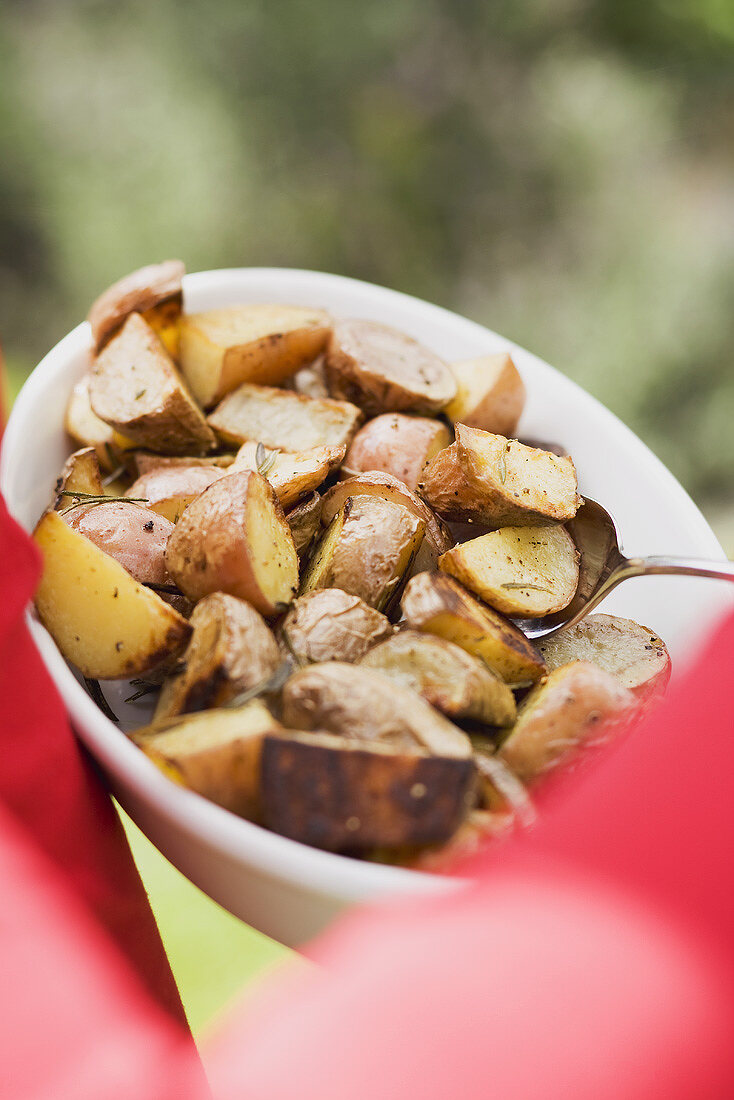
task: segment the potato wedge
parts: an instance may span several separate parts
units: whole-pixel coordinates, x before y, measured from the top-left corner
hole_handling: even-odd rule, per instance
[[[347,662],[356,662],[373,647],[393,634],[394,628],[386,617],[356,596],[334,587],[311,592],[296,599],[287,614],[280,629],[280,635],[288,651],[301,663],[337,660]]]
[[[400,748],[418,748],[439,756],[465,758],[472,755],[472,746],[466,734],[411,690],[391,680],[375,670],[342,662],[329,662],[304,668],[291,675],[282,691],[282,723],[291,728],[336,733],[345,738],[371,742],[384,742]]]
[[[52,636],[64,657],[76,666],[86,677],[98,679],[124,679],[148,672],[185,647],[191,633],[190,624],[152,591],[139,583],[116,561],[79,532],[72,529],[57,512],[51,511],[42,516],[33,536],[43,556],[43,573],[36,597],[36,607],[41,621]]]
[[[324,357],[321,356],[311,364],[300,369],[285,383],[286,387],[299,394],[314,398],[330,398],[331,396],[327,385],[324,368]]]
[[[219,454],[208,454],[204,456],[180,455],[163,455],[147,450],[136,449],[125,453],[124,459],[126,464],[135,478],[140,477],[154,470],[175,467],[205,466],[226,469],[233,465],[236,457],[235,453]]]
[[[73,493],[80,493],[86,496],[103,496],[104,492],[99,461],[94,447],[86,447],[75,452],[68,458],[54,487],[54,498],[52,506],[55,510],[62,510],[82,500],[83,496],[74,496]]]
[[[495,528],[513,525],[565,522],[575,515],[581,502],[578,492],[575,467],[570,457],[560,458],[547,451],[528,447],[514,440],[457,424],[455,443],[437,454],[424,471],[420,491],[430,506],[445,519],[461,521],[473,520]]]
[[[336,321],[326,349],[325,372],[330,390],[334,395],[355,403],[369,416],[398,411],[428,414],[440,412],[456,395],[456,384],[448,365],[431,351],[404,333],[374,321],[354,319]]]
[[[342,509],[335,517],[314,552],[301,584],[301,595],[316,589],[335,587],[360,598],[371,607],[388,612],[396,604],[424,536],[425,523],[403,507],[375,496],[357,496],[346,500]]]
[[[64,512],[62,516],[72,529],[79,532],[126,569],[134,579],[144,584],[171,585],[172,581],[165,563],[165,555],[168,539],[174,526],[167,520],[134,502],[112,501],[99,504],[80,504]]]
[[[426,463],[440,450],[448,446],[451,441],[448,429],[442,422],[429,418],[409,416],[397,413],[388,413],[372,419],[358,431],[348,449],[344,462],[351,474],[373,470],[385,472],[395,477],[412,490],[416,488]]]
[[[631,620],[604,614],[591,614],[575,626],[563,630],[550,638],[540,640],[538,646],[549,668],[554,669],[575,660],[585,661],[598,666],[616,677],[642,703],[663,694],[671,675],[671,659],[664,642],[652,631]]]
[[[131,313],[117,334],[110,339],[97,358],[90,385],[90,397],[92,408],[96,415],[139,445],[170,454],[201,453],[213,449],[216,439],[181,379],[173,362],[153,330],[139,314]]]
[[[324,446],[347,446],[363,418],[361,411],[355,406],[346,402],[311,398],[288,391],[245,383],[224,398],[207,420],[225,444],[239,446],[248,441],[261,442],[269,449],[297,452]]]
[[[356,475],[338,483],[326,492],[323,497],[321,521],[327,527],[348,497],[374,496],[405,507],[418,518],[424,521],[426,529],[424,538],[411,571],[416,573],[437,568],[439,556],[454,545],[450,532],[425,503],[402,482],[387,473],[374,471]]]
[[[331,319],[324,310],[274,304],[246,304],[210,310],[185,316],[180,325],[180,365],[192,392],[202,406],[207,409],[244,382],[271,385],[279,384],[322,353],[331,329]]]
[[[205,489],[214,482],[228,473],[226,469],[201,465],[187,467],[183,466],[164,467],[151,470],[137,479],[127,491],[126,495],[133,498],[145,498],[148,508],[167,519],[173,524],[177,523],[184,509]]]
[[[519,686],[527,686],[541,678],[546,670],[541,654],[518,627],[492,609],[476,600],[459,584],[447,575],[439,574],[421,573],[410,580],[402,597],[401,606],[406,623],[411,629],[434,634],[456,644],[469,653],[479,658],[508,684]]]
[[[306,844],[332,851],[354,850],[434,843],[449,839],[466,815],[474,798],[474,768],[471,760],[431,755],[416,748],[401,748],[383,743],[351,741],[331,734],[294,732],[264,737],[261,766],[264,822],[271,830]]]
[[[602,669],[585,661],[576,661],[555,669],[527,695],[518,709],[517,721],[501,745],[498,756],[524,783],[537,779],[562,765],[567,766],[582,747],[587,748],[609,739],[632,719],[635,707],[635,698],[617,679]]]
[[[241,707],[209,710],[150,725],[135,732],[131,738],[142,750],[168,777],[238,815],[257,822],[262,819],[261,787],[261,752],[264,738],[282,728],[261,701],[254,700]]]
[[[154,715],[154,723],[184,713],[221,707],[229,703],[239,694],[268,679],[281,664],[281,655],[274,637],[262,617],[246,602],[221,592],[217,592],[203,598],[196,606],[190,619],[193,634],[178,668],[163,683]]]
[[[85,447],[90,446],[94,447],[101,468],[110,473],[120,465],[122,453],[129,447],[135,446],[132,440],[127,439],[102,420],[93,412],[90,399],[91,372],[82,377],[73,387],[65,412],[64,426],[67,433],[75,443]]]
[[[171,260],[158,264],[148,265],[120,279],[106,290],[93,304],[87,313],[97,354],[111,337],[122,325],[130,314],[134,312],[141,314],[158,336],[171,356],[176,359],[178,352],[178,329],[182,306],[182,279],[185,272],[185,265],[180,260]]]
[[[457,394],[444,411],[452,423],[460,423],[468,426],[504,436],[514,435],[525,401],[525,388],[521,377],[510,355],[505,352],[462,361],[448,363],[457,383]]]
[[[282,507],[288,508],[306,495],[310,494],[322,484],[332,471],[338,468],[343,460],[346,450],[345,445],[317,447],[303,452],[284,452],[265,449],[264,461],[258,466],[258,443],[246,442],[238,451],[234,468],[257,470],[263,474],[273,487]]]
[[[573,540],[564,527],[505,527],[459,545],[443,555],[439,562],[439,569],[452,575],[486,603],[506,615],[522,618],[540,617],[561,610],[568,605],[576,592],[579,576],[579,555]]]
[[[290,529],[272,488],[264,478],[252,471],[239,471],[220,478],[201,493],[184,511],[168,540],[166,559],[170,573],[185,595],[195,601],[217,590],[244,599],[266,617],[277,614],[283,604],[288,604],[296,593],[298,584],[298,561]]]
[[[495,726],[511,726],[516,718],[515,699],[509,687],[487,668],[486,664],[453,643],[433,635],[405,629],[373,648],[360,660],[360,666],[377,670],[389,678],[415,691],[434,707],[451,718],[468,718]]]
[[[312,545],[317,534],[321,529],[321,496],[316,491],[289,510],[286,515],[299,559],[306,557]]]

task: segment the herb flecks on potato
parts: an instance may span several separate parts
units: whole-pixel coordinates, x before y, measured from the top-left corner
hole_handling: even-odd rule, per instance
[[[342,464],[346,449],[344,445],[319,446],[303,452],[284,452],[276,450],[269,450],[261,443],[248,442],[242,445],[236,457],[234,469],[246,469],[257,470],[269,481],[284,508],[288,508],[320,487],[330,474]]]
[[[348,402],[326,399],[318,399],[271,387],[245,383],[224,398],[209,416],[208,421],[224,444],[238,446],[249,441],[260,442],[269,449],[297,452],[324,446],[347,446],[363,419],[362,411]]]
[[[450,444],[451,438],[446,425],[434,419],[389,412],[372,419],[358,431],[351,443],[344,460],[344,467],[351,472],[381,471],[392,475],[412,490],[416,489],[425,466],[438,452]]]

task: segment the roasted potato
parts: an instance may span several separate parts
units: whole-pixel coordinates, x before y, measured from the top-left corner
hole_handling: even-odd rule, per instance
[[[348,497],[317,546],[302,581],[301,595],[316,589],[337,588],[359,597],[372,608],[388,611],[398,602],[403,583],[416,556],[425,532],[425,523],[405,508],[375,496]]]
[[[68,458],[54,487],[53,509],[62,510],[90,496],[104,496],[104,488],[102,483],[100,465],[95,448],[90,446],[76,451]]]
[[[452,718],[469,718],[495,726],[509,726],[514,722],[516,714],[515,699],[509,687],[487,668],[486,664],[453,643],[433,635],[409,630],[403,630],[370,650],[360,661],[360,666],[374,669],[398,683],[415,691],[438,710]]]
[[[229,703],[238,695],[271,677],[281,663],[281,656],[275,639],[262,617],[246,602],[221,592],[216,592],[203,598],[196,606],[189,620],[193,631],[190,641],[178,668],[164,681],[153,718],[155,722],[184,713],[219,707]]]
[[[604,614],[592,614],[574,626],[565,629],[549,638],[540,640],[538,646],[549,668],[554,669],[575,660],[585,661],[596,665],[613,675],[643,703],[664,692],[671,675],[671,660],[664,642],[652,631],[631,620]]]
[[[202,453],[213,448],[216,441],[214,435],[181,379],[172,360],[155,333],[139,314],[132,312],[116,335],[112,337],[97,357],[90,384],[90,401],[95,414],[139,445],[170,454]]]
[[[182,591],[192,600],[197,600],[213,592],[221,591],[245,600],[266,617],[277,614],[282,605],[289,603],[298,590],[298,561],[290,529],[272,488],[262,476],[252,471],[240,471],[221,477],[206,489],[185,509],[168,540],[166,560],[170,573]]]
[[[440,450],[448,446],[451,441],[447,427],[440,421],[428,418],[409,416],[397,413],[388,413],[371,420],[358,431],[351,443],[344,460],[344,465],[351,474],[374,470],[385,472],[395,477],[412,490],[416,488],[426,463]]]
[[[525,401],[525,388],[521,377],[509,353],[499,353],[468,360],[448,363],[457,384],[457,394],[446,408],[444,413],[453,422],[504,436],[514,435]]]
[[[242,817],[259,822],[262,816],[261,791],[261,752],[264,737],[282,728],[261,701],[253,700],[240,707],[209,710],[182,716],[142,728],[133,735],[133,740],[168,777]]]
[[[547,451],[528,447],[514,440],[457,424],[455,442],[437,454],[424,471],[420,491],[430,506],[445,519],[461,521],[472,520],[496,528],[503,526],[563,522],[572,519],[580,505],[575,468],[570,458],[560,458]]]
[[[388,473],[374,471],[356,475],[338,483],[326,492],[323,498],[321,520],[326,527],[342,507],[348,497],[373,496],[405,507],[425,523],[425,535],[411,571],[415,573],[437,568],[439,557],[454,545],[450,532],[425,503],[403,483]]]
[[[245,383],[224,398],[207,420],[224,443],[239,446],[248,441],[261,442],[269,449],[297,452],[324,446],[347,446],[363,418],[361,411],[355,406],[345,402],[328,399],[313,399],[289,391]]]
[[[132,440],[127,439],[102,420],[93,412],[90,399],[91,372],[84,375],[74,386],[65,411],[64,428],[74,442],[84,447],[92,446],[95,450],[101,468],[110,473],[120,465],[122,452],[135,445]]]
[[[204,456],[182,455],[163,455],[145,450],[135,449],[125,453],[124,458],[126,464],[135,478],[140,477],[154,470],[175,467],[205,466],[225,469],[234,465],[236,453],[218,454],[208,454]]]
[[[318,492],[313,492],[308,497],[291,508],[286,515],[299,559],[306,557],[312,545],[317,534],[321,529],[321,497]]]
[[[193,393],[203,407],[208,408],[244,382],[271,385],[278,385],[322,352],[331,329],[331,319],[325,311],[294,306],[266,304],[245,304],[187,315],[182,320],[180,328],[180,365]]]
[[[100,504],[80,504],[63,511],[63,517],[72,529],[79,532],[126,569],[134,579],[144,584],[171,586],[172,582],[165,563],[165,554],[168,538],[174,526],[168,521],[136,503],[111,500]]]
[[[395,629],[386,617],[358,597],[337,588],[327,588],[313,591],[296,599],[287,614],[280,629],[280,635],[287,649],[299,663],[316,663],[334,660],[354,662],[363,657],[369,649],[392,635]]]
[[[449,368],[438,356],[404,333],[377,322],[357,319],[336,321],[326,349],[325,370],[328,386],[332,393],[359,406],[368,416],[397,411],[428,414],[440,412],[456,395],[456,384]]]
[[[465,758],[473,753],[471,744],[466,734],[411,690],[391,680],[378,671],[342,662],[328,662],[303,668],[292,675],[285,685],[282,698],[282,720],[285,726],[297,729],[323,731],[339,734],[345,738],[371,742],[384,742],[400,748],[419,748],[439,756]]]
[[[634,714],[635,698],[615,677],[597,666],[584,661],[576,661],[555,669],[527,695],[519,707],[517,720],[501,745],[498,756],[524,783],[535,780],[562,765],[567,765],[582,747],[588,747],[609,739],[629,722]]]
[[[76,666],[86,677],[98,679],[123,679],[146,673],[183,649],[191,633],[190,624],[154,592],[139,583],[112,557],[101,550],[88,538],[68,525],[58,512],[49,511],[41,519],[34,532],[34,539],[43,556],[43,573],[36,597],[36,607],[41,621],[53,637],[64,657]]]
[[[528,527],[501,528],[459,545],[444,554],[439,561],[439,569],[452,575],[485,602],[506,615],[524,618],[540,617],[561,610],[568,605],[576,592],[579,576],[579,554],[569,533],[562,527]]]
[[[177,523],[183,511],[201,492],[214,482],[229,472],[225,469],[201,465],[187,467],[183,466],[163,467],[151,470],[137,479],[128,489],[126,495],[132,498],[146,499],[148,508],[167,519],[172,523]]]
[[[479,658],[508,684],[526,687],[540,678],[546,671],[542,657],[536,648],[515,625],[492,609],[476,600],[458,583],[446,575],[421,573],[410,580],[402,597],[401,605],[406,624],[412,629],[436,635],[456,644],[469,653]]]
[[[472,735],[471,739],[481,795],[481,803],[483,808],[492,812],[510,815],[519,824],[526,826],[533,824],[536,819],[535,810],[527,790],[523,783],[496,753],[496,745],[489,737]]]
[[[324,359],[322,355],[316,360],[307,366],[301,368],[284,384],[297,393],[314,398],[327,398],[331,396],[327,385],[324,368]]]
[[[242,445],[238,452],[234,468],[258,470],[270,483],[283,507],[288,508],[306,495],[310,494],[322,484],[332,471],[339,468],[344,458],[346,448],[342,445],[317,447],[303,452],[284,452],[267,449],[252,441]]]
[[[111,336],[121,327],[129,315],[134,312],[141,314],[158,336],[171,356],[176,359],[178,352],[178,332],[182,306],[182,280],[185,270],[184,264],[177,260],[170,260],[159,264],[149,265],[129,274],[112,285],[93,303],[88,315],[97,354]]]
[[[372,741],[362,742],[328,734],[291,732],[264,737],[261,768],[264,823],[274,831],[301,842],[332,851],[355,850],[442,842],[452,835],[468,812],[474,797],[475,769],[470,759],[432,755],[415,746],[407,747]]]

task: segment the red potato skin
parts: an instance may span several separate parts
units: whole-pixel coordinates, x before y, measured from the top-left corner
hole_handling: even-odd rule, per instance
[[[439,450],[450,443],[449,433],[443,424],[434,419],[410,416],[398,413],[388,413],[376,417],[361,428],[352,441],[344,460],[344,466],[351,471],[362,472],[373,470],[388,473],[402,482],[412,490],[416,489],[426,462]]]
[[[99,505],[81,505],[63,513],[63,517],[70,526],[116,560],[140,583],[165,584],[172,583],[165,561],[165,552],[169,536],[175,526],[164,518],[138,504],[116,501]]]
[[[122,278],[105,290],[90,308],[88,317],[94,341],[95,351],[99,351],[106,342],[119,328],[131,312],[142,313],[169,299],[180,298],[185,265],[180,260],[170,260],[157,264],[148,265]]]

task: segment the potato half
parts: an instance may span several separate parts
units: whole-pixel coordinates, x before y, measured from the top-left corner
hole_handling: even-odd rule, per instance
[[[426,463],[440,450],[448,446],[451,440],[447,426],[438,420],[395,413],[387,413],[372,419],[358,431],[351,443],[343,463],[352,474],[374,470],[391,474],[412,490],[416,488]]]
[[[299,559],[306,557],[317,535],[321,530],[321,497],[318,492],[314,492],[289,510],[286,515]]]
[[[589,747],[609,739],[629,721],[634,713],[635,698],[617,679],[602,669],[585,661],[576,661],[554,670],[526,696],[519,708],[516,723],[502,743],[498,756],[524,782],[534,780],[571,761],[581,747]]]
[[[188,467],[183,466],[163,467],[151,470],[137,479],[128,489],[126,495],[132,498],[144,498],[147,502],[147,507],[175,524],[187,506],[205,489],[229,471],[216,467],[199,465]]]
[[[515,625],[498,613],[475,599],[453,579],[443,574],[421,573],[410,580],[402,597],[401,606],[406,623],[412,629],[443,637],[480,659],[507,683],[522,686],[535,682],[545,673],[545,664],[538,650]]]
[[[588,616],[579,623],[547,639],[541,639],[538,645],[549,668],[553,669],[577,660],[585,661],[596,665],[613,675],[643,703],[664,692],[671,674],[671,660],[665,644],[653,631],[631,620],[603,613]]]
[[[521,377],[510,355],[503,352],[448,364],[457,382],[457,394],[444,411],[452,423],[460,423],[468,426],[504,436],[514,435],[525,401],[525,388]]]
[[[189,623],[151,590],[138,583],[120,564],[67,524],[57,512],[45,513],[35,530],[34,539],[43,556],[43,573],[36,597],[36,607],[41,621],[53,637],[63,655],[87,677],[99,679],[123,679],[149,672],[169,657],[181,652],[192,632]]]
[[[493,527],[568,521],[576,514],[581,501],[578,495],[575,466],[569,457],[558,457],[545,450],[528,447],[515,441],[457,423],[455,443],[437,454],[424,471],[420,489],[425,499],[444,519],[460,521],[472,520]]]
[[[133,502],[110,501],[99,504],[81,504],[65,511],[63,517],[70,527],[84,536],[121,565],[138,581],[145,584],[170,585],[172,581],[166,566],[165,555],[168,539],[173,527],[170,521]]]
[[[225,397],[207,419],[224,443],[239,446],[248,441],[261,442],[269,449],[297,452],[324,446],[347,446],[363,418],[361,411],[355,406],[346,402],[327,399],[315,399],[291,392],[264,386],[245,383]]]
[[[579,555],[573,540],[564,527],[505,527],[459,545],[442,556],[439,562],[440,569],[452,575],[485,602],[506,615],[522,618],[540,617],[561,610],[569,604],[575,594],[579,577]]]
[[[404,333],[374,321],[356,319],[336,321],[328,343],[325,361],[326,376],[331,393],[357,404],[369,417],[386,412],[400,411],[429,414],[441,411],[455,396],[456,384],[448,365],[431,351]]]
[[[264,737],[282,728],[261,702],[254,700],[238,708],[209,710],[144,727],[133,734],[133,740],[143,751],[168,777],[242,817],[257,821],[262,817],[261,794],[261,753]]]
[[[202,599],[196,606],[189,620],[193,631],[189,644],[182,657],[180,668],[168,677],[162,686],[154,716],[156,722],[179,714],[224,706],[241,693],[268,679],[281,664],[281,656],[275,639],[262,617],[247,602],[217,591]]]
[[[172,454],[201,453],[213,448],[216,441],[214,435],[184,384],[172,360],[154,331],[138,313],[131,313],[117,334],[113,336],[97,357],[90,385],[90,399],[95,414],[139,445]]]
[[[398,602],[403,583],[416,556],[425,532],[425,523],[402,506],[374,496],[356,496],[347,499],[317,546],[302,581],[301,595],[316,589],[335,587],[359,597],[371,607],[387,611]]]
[[[331,329],[331,319],[324,310],[276,304],[245,304],[186,315],[180,325],[180,365],[193,393],[203,407],[209,408],[243,382],[271,385],[278,385],[322,352]]]
[[[130,314],[134,312],[141,314],[159,336],[169,354],[175,358],[178,353],[178,328],[182,305],[182,280],[186,268],[180,260],[170,260],[146,266],[122,278],[107,289],[91,306],[88,315],[96,352],[100,351],[109,338],[119,329]]]
[[[282,623],[280,634],[288,650],[298,661],[318,663],[333,660],[348,662],[358,661],[373,647],[393,634],[394,628],[387,618],[358,597],[337,588],[327,588],[311,592],[295,600]]]
[[[134,445],[131,440],[126,440],[107,423],[99,418],[92,409],[90,395],[91,371],[75,383],[65,409],[64,427],[67,433],[75,443],[84,447],[93,446],[101,468],[108,472],[117,468],[120,464],[121,451],[126,447]]]
[[[330,473],[340,466],[346,451],[345,445],[316,447],[303,452],[285,452],[264,449],[263,462],[258,463],[258,443],[249,442],[242,445],[236,457],[235,469],[249,469],[261,471],[273,487],[278,498],[285,509],[320,487]]]
[[[265,616],[273,616],[296,595],[298,583],[298,561],[290,529],[272,488],[264,478],[251,470],[227,474],[213,483],[186,508],[168,540],[166,558],[169,571],[185,595],[194,601],[219,590],[244,599]]]
[[[99,460],[95,448],[90,446],[76,451],[68,458],[54,487],[53,509],[62,510],[83,500],[83,496],[73,496],[74,492],[89,496],[104,496]]]
[[[331,734],[292,732],[265,736],[262,752],[262,785],[264,822],[271,830],[306,844],[333,851],[352,850],[436,843],[447,840],[463,821],[474,799],[475,770],[471,760],[430,755],[416,748],[400,748],[384,743],[349,741]]]
[[[372,668],[398,683],[415,691],[434,707],[451,718],[469,718],[495,726],[509,726],[514,722],[516,715],[515,699],[509,687],[487,668],[486,664],[453,643],[433,635],[405,629],[372,649],[360,660],[361,667]]]

